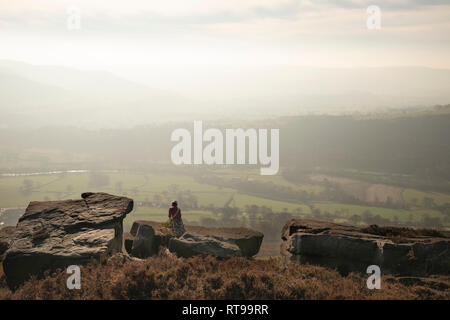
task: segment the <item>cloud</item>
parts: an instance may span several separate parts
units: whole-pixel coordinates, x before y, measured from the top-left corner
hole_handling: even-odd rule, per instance
[[[0,0],[0,27],[27,27],[32,23],[50,27],[65,19],[67,7],[74,6],[80,8],[84,18],[92,22],[99,21],[98,26],[102,23],[106,25],[120,22],[127,26],[135,25],[144,26],[159,24],[185,24],[206,25],[211,24],[251,22],[268,19],[284,20],[288,21],[323,12],[343,12],[339,9],[350,10],[364,10],[370,5],[374,4],[380,7],[383,12],[416,10],[421,7],[427,7],[441,5],[449,5],[448,0],[226,0],[167,0],[163,1],[149,0],[134,0],[130,1],[116,0],[42,0],[38,1],[28,0]]]
[[[440,55],[448,49],[450,37],[450,2],[439,0],[242,0],[168,0],[163,1],[147,0],[39,0],[0,0],[0,35],[3,44],[10,52],[9,56],[3,53],[4,57],[14,59],[14,53],[37,49],[26,44],[29,38],[45,42],[55,53],[67,40],[68,46],[73,45],[80,56],[88,49],[101,61],[106,53],[120,55],[121,50],[140,50],[143,57],[158,50],[161,58],[167,56],[167,52],[183,52],[197,61],[227,59],[243,52],[249,62],[264,54],[283,62],[301,61],[300,57],[322,57],[326,62],[336,60],[342,61],[357,53],[363,61],[365,55],[374,55],[374,49],[379,53],[380,61],[402,61],[401,56],[410,57],[414,52],[429,50],[420,57],[423,65],[427,65],[431,51]],[[367,7],[374,4],[382,9],[382,29],[372,33],[366,29]],[[67,10],[71,5],[81,9],[82,29],[78,32],[68,33],[66,26]],[[63,61],[65,52],[53,58]],[[106,46],[93,52],[96,44]]]

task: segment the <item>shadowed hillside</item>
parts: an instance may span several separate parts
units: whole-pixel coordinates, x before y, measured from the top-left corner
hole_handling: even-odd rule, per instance
[[[66,285],[67,275],[65,271],[55,272],[41,280],[31,279],[13,293],[7,288],[3,275],[0,279],[0,299],[450,299],[450,277],[442,277],[437,281],[414,278],[397,279],[390,277],[383,277],[382,288],[378,290],[368,290],[366,284],[366,278],[360,275],[353,274],[343,277],[336,271],[317,266],[282,263],[280,259],[260,260],[250,260],[243,258],[232,258],[224,261],[210,256],[205,257],[179,258],[169,253],[161,252],[158,256],[154,256],[141,262],[131,261],[121,255],[114,256],[108,260],[94,261],[82,268],[83,283],[90,283],[79,290],[67,290]]]

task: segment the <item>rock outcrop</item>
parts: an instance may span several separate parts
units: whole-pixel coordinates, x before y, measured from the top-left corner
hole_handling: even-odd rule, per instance
[[[135,237],[130,254],[137,257],[144,257],[156,254],[161,246],[166,247],[171,251],[182,257],[188,257],[201,254],[208,254],[220,257],[241,256],[250,257],[257,254],[261,245],[263,238],[263,234],[259,232],[244,228],[209,228],[197,226],[185,226],[187,232],[179,238],[175,237],[166,229],[162,223],[140,220],[133,223],[130,234]],[[154,233],[139,230],[147,230],[148,226],[152,228]],[[142,248],[139,252],[133,248]],[[143,236],[144,232],[148,236]]]
[[[369,265],[379,265],[383,273],[410,275],[449,274],[450,270],[450,238],[442,237],[426,237],[404,238],[401,243],[394,243],[391,239],[381,236],[363,232],[360,228],[319,221],[307,220],[289,220],[282,230],[281,254],[293,260],[302,263],[318,264],[323,266],[335,268],[344,273],[352,271],[365,272]]]
[[[155,222],[153,221],[139,220],[134,222],[131,228],[130,233],[133,239],[132,246],[138,247],[138,244],[134,245],[135,240],[141,242],[142,240],[136,239],[139,229],[144,228],[145,225],[153,229],[153,235],[151,241],[146,241],[147,247],[147,256],[140,256],[140,258],[144,258],[158,253],[160,246],[168,247],[169,241],[173,236],[167,229],[163,227],[163,223]],[[128,252],[132,255],[132,249]],[[142,232],[141,235],[142,238]]]
[[[190,257],[202,254],[212,255],[217,257],[224,258],[235,256],[242,256],[240,249],[233,240],[218,237],[189,233],[187,232],[178,238],[174,238],[170,239],[168,249],[181,257]]]
[[[91,258],[106,254],[122,251],[123,218],[133,209],[133,200],[125,197],[121,197],[103,193],[84,193],[81,200],[73,200],[38,202],[31,202],[23,216],[19,219],[13,240],[5,255],[3,266],[9,286],[15,287],[33,275],[39,275],[45,270],[49,269],[64,268],[73,264],[80,264],[88,262]]]
[[[152,226],[144,224],[141,224],[138,229],[132,243],[131,254],[132,256],[140,258],[145,258],[152,255],[155,251],[153,246],[154,242],[155,232]]]
[[[0,230],[0,261],[4,260],[3,259],[4,254],[9,247],[10,244],[14,235],[16,228],[12,226],[8,226],[1,229]]]
[[[125,252],[127,252],[129,255],[131,252],[132,246],[134,238],[129,232],[124,232],[123,235],[124,246]]]

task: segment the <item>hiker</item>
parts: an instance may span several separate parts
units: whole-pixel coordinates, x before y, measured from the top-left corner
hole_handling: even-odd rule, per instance
[[[183,222],[181,216],[181,211],[178,205],[177,201],[173,201],[171,206],[169,209],[169,213],[168,215],[173,228],[176,235],[180,236],[185,233],[185,230]]]

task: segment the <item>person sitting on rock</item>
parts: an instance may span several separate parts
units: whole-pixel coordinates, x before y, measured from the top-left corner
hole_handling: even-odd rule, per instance
[[[181,211],[178,205],[177,201],[173,201],[171,207],[169,208],[169,212],[168,217],[169,215],[170,222],[174,231],[177,236],[180,236],[185,233],[185,230],[183,222],[181,216]]]

